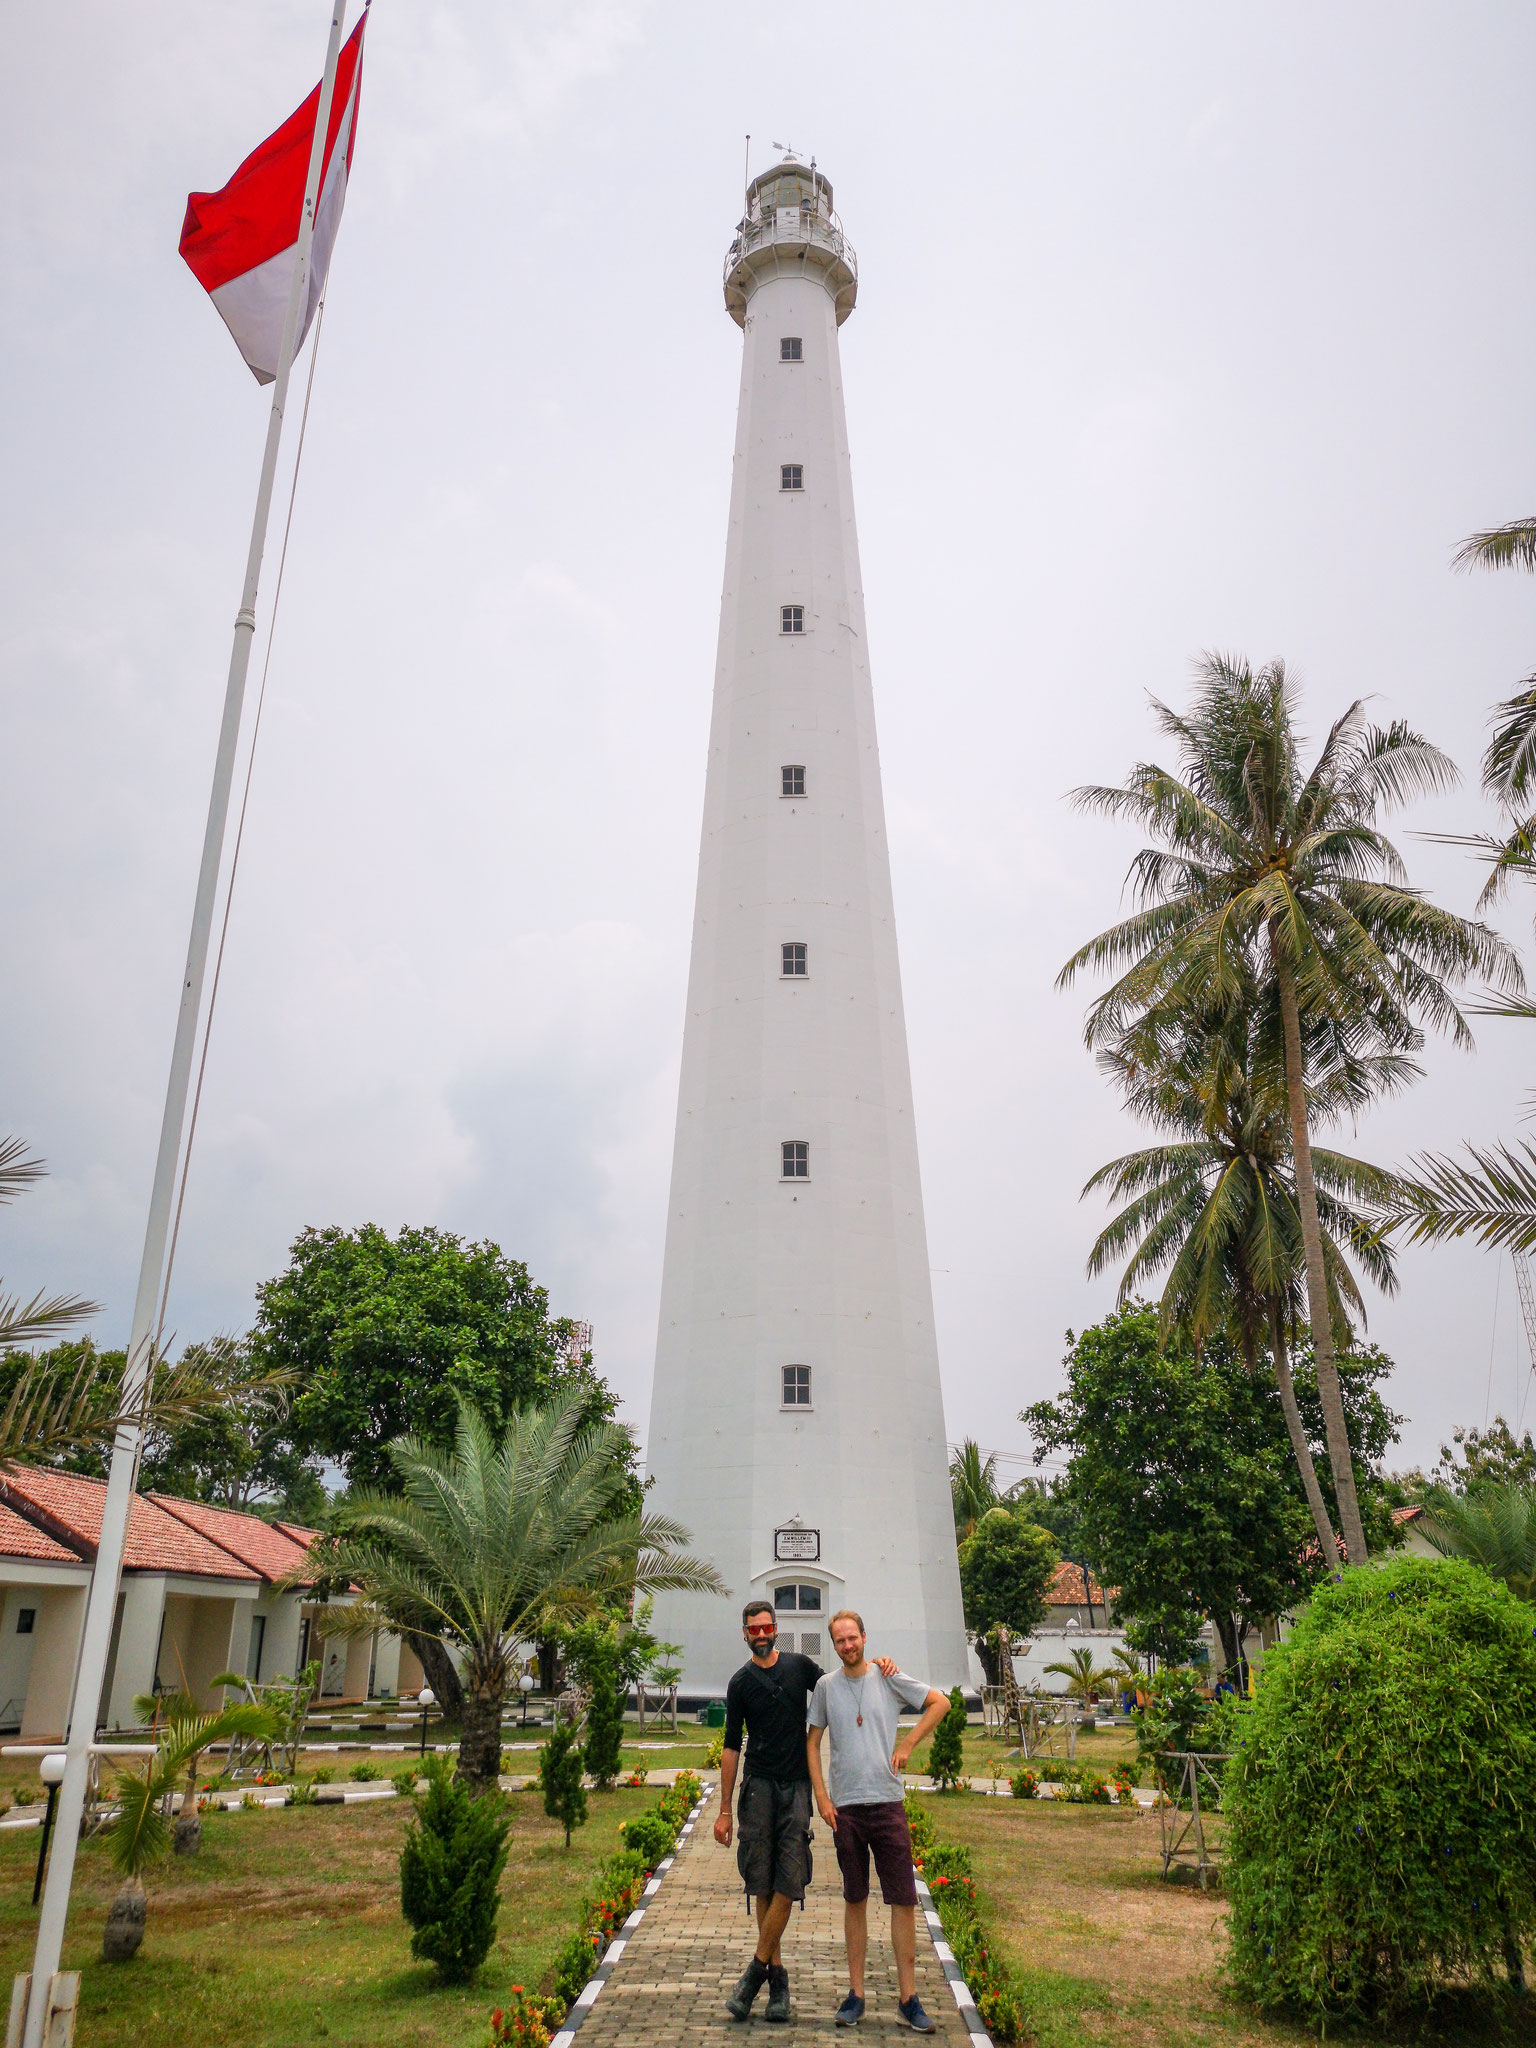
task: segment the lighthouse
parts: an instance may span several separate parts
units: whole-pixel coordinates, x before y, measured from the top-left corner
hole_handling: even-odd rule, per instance
[[[744,335],[732,486],[647,1460],[651,1510],[678,1519],[731,1587],[731,1598],[660,1594],[654,1628],[681,1645],[686,1692],[717,1695],[745,1656],[739,1610],[749,1597],[773,1603],[783,1646],[832,1662],[827,1622],[844,1605],[865,1618],[871,1650],[946,1688],[966,1679],[967,1662],[838,340],[857,297],[857,269],[824,174],[790,156],[754,181],[724,268],[725,307]]]

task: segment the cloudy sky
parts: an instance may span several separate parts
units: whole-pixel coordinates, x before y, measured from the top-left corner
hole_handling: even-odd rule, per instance
[[[719,290],[750,131],[754,170],[790,143],[828,171],[862,274],[843,354],[950,1431],[1023,1453],[1019,1406],[1057,1386],[1064,1338],[1111,1298],[1081,1275],[1101,1211],[1076,1199],[1089,1172],[1135,1140],[1079,1043],[1083,995],[1052,992],[1060,961],[1117,914],[1131,839],[1066,807],[1073,784],[1118,777],[1151,743],[1147,693],[1180,700],[1201,647],[1286,657],[1315,735],[1355,695],[1420,725],[1463,766],[1465,788],[1399,821],[1415,878],[1464,911],[1479,887],[1471,862],[1410,835],[1486,825],[1475,773],[1489,707],[1532,668],[1536,591],[1528,579],[1450,574],[1460,536],[1533,509],[1533,13],[1519,4],[830,6],[805,12],[618,0],[378,0],[170,1315],[182,1337],[241,1327],[301,1225],[434,1223],[501,1242],[596,1330],[599,1361],[643,1425],[651,1365],[740,349]],[[326,0],[161,0],[137,9],[90,1],[12,13],[0,106],[4,207],[3,904],[9,996],[0,1013],[0,1122],[46,1154],[53,1177],[0,1218],[0,1273],[102,1298],[101,1340],[125,1336],[266,404],[175,248],[188,189],[216,187],[319,75]],[[1462,1248],[1410,1255],[1371,1329],[1395,1357],[1406,1456],[1431,1456],[1450,1427],[1534,1401],[1508,1261]],[[1353,1140],[1375,1160],[1515,1130],[1533,1043],[1518,1025],[1482,1022],[1476,1057],[1432,1046],[1427,1080]],[[1530,896],[1502,919],[1530,961]]]

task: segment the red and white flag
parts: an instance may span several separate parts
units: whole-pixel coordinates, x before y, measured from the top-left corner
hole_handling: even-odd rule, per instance
[[[260,384],[271,383],[276,377],[321,89],[318,84],[299,109],[243,162],[220,192],[190,194],[179,246],[180,253],[211,298]],[[366,11],[339,53],[312,242],[306,294],[294,348],[304,341],[323,287],[342,211],[356,128]]]

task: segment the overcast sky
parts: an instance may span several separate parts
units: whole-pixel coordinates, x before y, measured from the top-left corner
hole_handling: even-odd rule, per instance
[[[303,1224],[435,1224],[501,1243],[596,1331],[597,1359],[643,1428],[650,1381],[741,343],[719,290],[750,130],[755,171],[785,142],[819,159],[860,260],[859,307],[841,335],[949,1431],[1023,1453],[1020,1406],[1058,1387],[1064,1337],[1110,1304],[1082,1267],[1103,1210],[1076,1197],[1093,1169],[1137,1140],[1079,1042],[1085,994],[1052,992],[1062,959],[1116,916],[1133,839],[1062,802],[1082,780],[1115,780],[1152,747],[1148,692],[1180,702],[1201,647],[1283,656],[1301,676],[1313,736],[1356,694],[1419,725],[1462,765],[1465,788],[1398,821],[1414,877],[1465,912],[1480,884],[1468,859],[1410,835],[1488,825],[1476,778],[1489,707],[1534,666],[1536,586],[1448,570],[1462,535],[1535,509],[1531,130],[1536,13],[1518,4],[829,6],[804,11],[592,0],[378,0],[170,1315],[182,1338],[240,1328]],[[10,11],[0,113],[4,184],[3,908],[9,993],[0,1013],[0,1121],[46,1155],[53,1177],[0,1218],[5,1282],[99,1295],[102,1342],[126,1336],[224,678],[267,405],[176,248],[187,191],[218,186],[319,76],[326,0],[82,5]],[[1536,1411],[1508,1259],[1456,1247],[1404,1256],[1400,1298],[1372,1308],[1412,1458],[1491,1409]],[[1475,1057],[1432,1046],[1428,1079],[1351,1141],[1369,1158],[1514,1132],[1532,1065],[1529,1026],[1481,1021]],[[1530,893],[1501,919],[1531,964]]]

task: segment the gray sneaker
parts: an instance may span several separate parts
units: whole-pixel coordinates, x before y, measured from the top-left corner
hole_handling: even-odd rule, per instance
[[[926,2013],[915,1993],[909,2000],[898,2003],[897,2011],[900,2018],[915,2032],[929,2034],[936,2033],[936,2024]]]
[[[863,2017],[865,2010],[865,2000],[850,1991],[835,2015],[835,2025],[849,2027],[855,2026]]]

